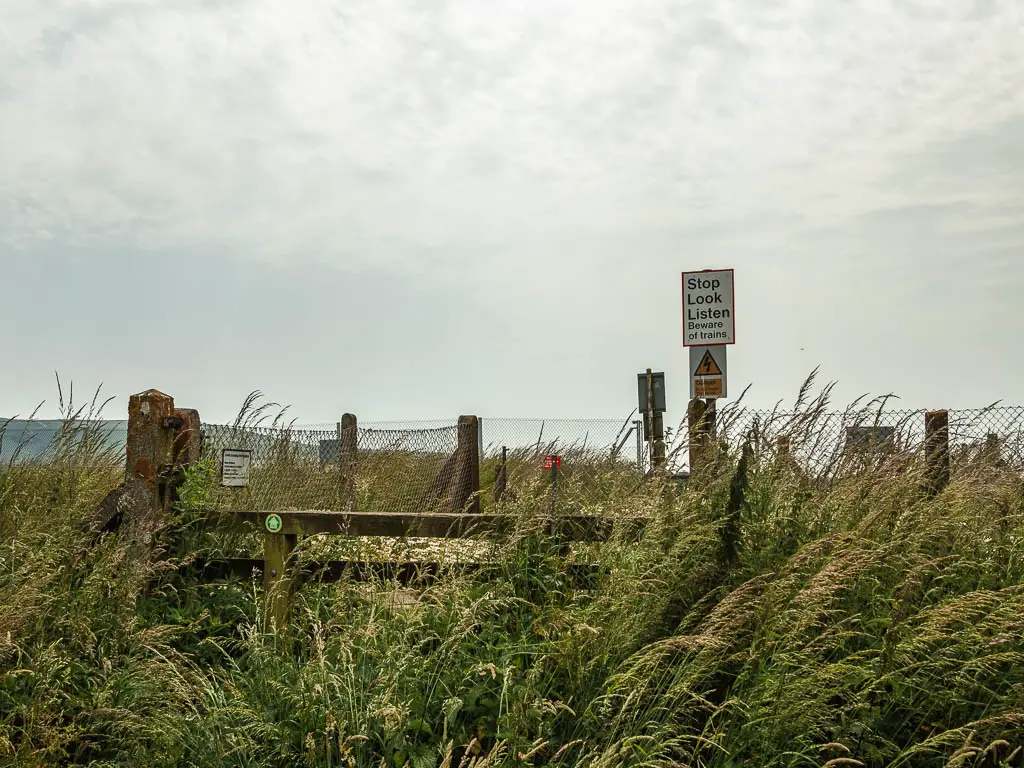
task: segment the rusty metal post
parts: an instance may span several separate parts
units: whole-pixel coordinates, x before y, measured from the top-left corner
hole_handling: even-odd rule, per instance
[[[480,423],[477,416],[460,416],[458,423],[458,445],[456,453],[458,457],[452,500],[451,511],[477,513],[481,512],[479,495],[480,487]]]
[[[342,416],[339,428],[339,458],[341,505],[342,511],[355,511],[357,507],[357,491],[356,478],[358,451],[358,428],[357,417],[353,414],[347,413]]]
[[[940,493],[948,486],[950,478],[950,464],[948,410],[938,410],[925,413],[925,441],[924,445],[925,465],[925,485],[926,491],[931,497]]]

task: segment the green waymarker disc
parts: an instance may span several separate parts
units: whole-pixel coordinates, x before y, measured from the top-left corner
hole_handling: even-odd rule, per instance
[[[281,517],[277,514],[271,514],[266,517],[265,526],[268,532],[273,533],[277,533],[281,530],[283,525]]]

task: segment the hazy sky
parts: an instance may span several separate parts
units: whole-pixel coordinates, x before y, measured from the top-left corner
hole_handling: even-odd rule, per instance
[[[292,405],[300,421],[330,421],[347,409],[366,419],[447,417],[454,414],[625,417],[636,401],[635,373],[649,366],[667,371],[670,420],[685,411],[687,357],[681,342],[680,271],[735,267],[738,343],[729,350],[730,389],[737,394],[749,381],[756,406],[791,399],[810,368],[840,382],[839,397],[895,391],[907,407],[964,407],[1024,400],[1024,14],[1019,0],[816,1],[810,0],[527,0],[516,2],[197,0],[112,2],[0,0],[0,414],[23,413],[55,394],[54,369],[83,389],[103,383],[120,417],[127,393],[157,386],[212,420],[226,419],[252,388]]]

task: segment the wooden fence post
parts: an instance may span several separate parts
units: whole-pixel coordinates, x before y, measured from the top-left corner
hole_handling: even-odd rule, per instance
[[[924,445],[925,463],[926,491],[931,497],[940,493],[947,487],[950,477],[949,433],[948,422],[948,410],[938,410],[925,413],[925,441]]]
[[[341,510],[346,511],[355,511],[357,507],[357,492],[356,479],[358,444],[358,430],[357,417],[353,414],[347,413],[342,416],[339,433],[339,459],[341,498]]]
[[[791,459],[791,438],[787,435],[777,436],[776,443],[776,450],[775,463],[778,468],[789,468]]]
[[[172,425],[174,430],[172,449],[174,467],[180,471],[199,460],[201,451],[201,420],[199,412],[193,409],[183,409],[175,408],[168,423]]]
[[[297,545],[297,535],[270,531],[270,523],[265,521],[264,546],[264,579],[265,625],[268,631],[282,631],[287,624],[295,585],[291,558]],[[280,518],[275,515],[267,517],[267,521],[276,516],[280,525]]]
[[[660,411],[655,411],[652,416],[653,428],[653,447],[652,464],[654,469],[658,471],[663,471],[666,467],[667,462],[664,426],[664,414]]]
[[[480,462],[479,439],[480,422],[477,416],[460,416],[458,423],[458,447],[456,453],[458,457],[452,500],[451,511],[480,513]]]
[[[507,489],[507,460],[508,450],[506,446],[502,447],[501,463],[497,471],[494,488],[494,501],[500,503],[503,499]]]
[[[699,398],[695,398],[689,402],[688,413],[689,449],[691,476],[701,473],[706,469],[711,459],[710,451],[715,431],[716,409],[714,399],[706,401]]]
[[[987,433],[981,453],[981,458],[984,463],[992,467],[1003,468],[1007,465],[1002,456],[1002,448],[1000,439],[998,435],[994,433]]]

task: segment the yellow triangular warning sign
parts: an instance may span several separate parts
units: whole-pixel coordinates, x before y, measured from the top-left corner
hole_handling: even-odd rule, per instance
[[[723,376],[721,369],[709,350],[707,350],[693,374],[696,376]]]

